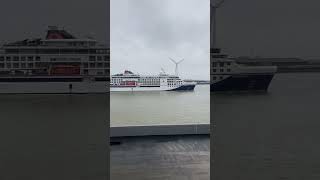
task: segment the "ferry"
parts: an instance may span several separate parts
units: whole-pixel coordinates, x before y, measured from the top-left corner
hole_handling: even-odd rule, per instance
[[[106,93],[109,91],[110,77],[110,49],[105,45],[98,43],[94,38],[77,38],[65,30],[54,26],[50,26],[47,31],[45,38],[27,39],[15,42],[5,44],[0,47],[0,93],[17,94],[38,94],[83,93]]]
[[[238,91],[267,91],[270,84],[277,70],[277,66],[250,66],[239,64],[234,60],[226,55],[220,53],[220,49],[211,49],[211,61],[210,76],[211,80],[210,91],[215,92]]]
[[[153,76],[139,75],[125,69],[124,73],[116,74],[111,76],[110,89],[111,92],[135,91],[191,91],[195,89],[196,83],[194,82],[186,82],[182,80],[176,75],[169,75],[163,72],[162,72],[158,75]]]

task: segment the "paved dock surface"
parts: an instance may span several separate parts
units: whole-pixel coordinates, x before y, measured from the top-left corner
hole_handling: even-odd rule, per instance
[[[209,135],[188,135],[182,136],[157,136],[133,137],[111,138],[112,145],[110,155],[111,160],[110,164],[111,168],[111,180],[128,180],[126,179],[135,180],[210,180],[210,139]]]

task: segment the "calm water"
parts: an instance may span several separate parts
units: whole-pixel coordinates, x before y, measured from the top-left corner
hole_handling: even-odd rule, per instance
[[[134,125],[144,125],[194,123],[209,123],[209,111],[211,101],[211,124],[216,125],[213,138],[215,147],[211,149],[212,165],[214,172],[211,176],[216,180],[227,179],[247,180],[292,179],[320,179],[320,73],[301,73],[297,74],[280,74],[276,75],[270,86],[269,93],[263,94],[212,94],[210,99],[209,86],[198,86],[194,92],[187,92],[111,93],[111,126]],[[11,169],[17,170],[24,176],[37,173],[40,175],[65,173],[66,168],[71,175],[74,171],[87,173],[88,166],[74,161],[74,159],[83,158],[83,162],[89,159],[93,174],[97,169],[99,163],[104,163],[103,157],[106,129],[109,115],[108,110],[109,97],[102,95],[71,95],[0,95],[0,109],[1,116],[0,127],[1,153],[0,172],[7,172],[1,176],[8,177],[15,173]],[[34,166],[29,166],[31,161],[39,162]]]
[[[109,157],[107,151],[105,150],[108,143],[107,132],[109,114],[108,112],[109,96],[103,95],[0,95],[0,173],[0,179],[83,179],[83,177],[92,177],[92,179],[107,179],[106,169],[108,170],[107,162]]]
[[[214,140],[215,148],[211,148],[212,165],[214,172],[212,176],[217,180],[255,180],[302,179],[320,179],[320,90],[320,73],[298,73],[296,74],[280,74],[276,75],[267,94],[212,94],[211,99],[212,125],[215,125],[215,136]]]
[[[194,91],[188,92],[168,92],[164,91],[160,92],[114,92],[110,93],[111,126],[143,125],[179,124],[210,123],[210,91],[209,85],[197,85]]]

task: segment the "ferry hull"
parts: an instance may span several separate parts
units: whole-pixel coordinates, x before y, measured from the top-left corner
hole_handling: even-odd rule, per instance
[[[171,90],[169,91],[193,91],[196,85],[183,85],[179,87]]]
[[[179,87],[111,87],[110,90],[112,92],[130,92],[147,91],[190,91],[194,90],[195,86],[196,85],[183,85]]]
[[[242,75],[238,74],[240,75],[232,75],[229,77],[220,81],[210,85],[210,91],[214,92],[233,91],[267,91],[268,88],[270,83],[273,78],[274,74],[254,74]]]
[[[131,92],[148,91],[167,91],[171,89],[172,89],[174,88],[160,87],[110,87],[110,91],[113,92]]]
[[[98,82],[17,82],[0,82],[0,94],[88,94],[105,93],[109,92],[109,82],[100,81]]]

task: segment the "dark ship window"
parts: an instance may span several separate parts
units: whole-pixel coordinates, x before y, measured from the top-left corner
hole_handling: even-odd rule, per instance
[[[95,59],[95,56],[90,56],[89,59],[89,61],[95,61],[96,57]]]

